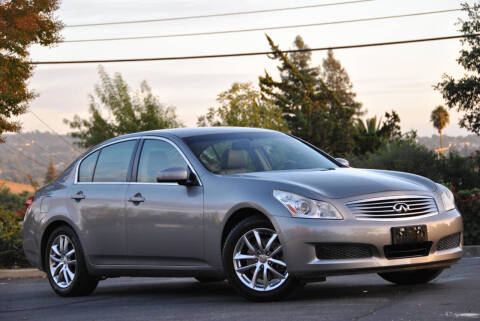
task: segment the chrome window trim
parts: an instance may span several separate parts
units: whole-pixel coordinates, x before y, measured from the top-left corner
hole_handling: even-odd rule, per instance
[[[78,182],[78,178],[79,168],[84,159],[97,151],[106,147],[114,144],[132,140],[151,139],[160,140],[168,143],[176,149],[180,154],[197,178],[200,186],[204,186],[203,185],[199,176],[189,160],[185,155],[181,149],[173,142],[171,140],[164,137],[154,136],[139,136],[135,137],[132,137],[119,140],[100,146],[96,149],[92,150],[86,155],[77,161],[75,172],[74,184],[98,184],[124,184],[128,185],[133,184],[139,185],[144,184],[150,185],[173,186],[178,186],[181,184],[175,183],[166,183],[144,182]]]

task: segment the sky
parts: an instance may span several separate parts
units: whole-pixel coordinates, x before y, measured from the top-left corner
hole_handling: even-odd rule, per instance
[[[402,130],[416,130],[421,137],[437,133],[430,122],[430,113],[438,104],[445,104],[440,94],[432,88],[445,73],[459,78],[464,72],[456,61],[461,45],[459,39],[434,42],[355,49],[338,50],[334,53],[348,72],[358,99],[368,111],[365,117],[380,116],[393,109],[400,114]],[[276,63],[265,56],[254,56],[201,60],[168,61],[103,64],[108,73],[120,72],[133,91],[139,89],[142,80],[146,80],[165,105],[176,107],[177,114],[186,126],[196,127],[197,117],[205,113],[208,108],[216,105],[216,96],[237,81],[258,83],[258,77],[266,71],[278,77]],[[73,28],[66,28],[61,32],[65,40],[169,34],[291,25],[404,14],[417,12],[460,8],[459,2],[450,0],[377,0],[362,3],[269,13],[150,23]],[[241,33],[188,37],[80,43],[62,43],[50,48],[31,46],[31,59],[35,61],[134,58],[194,55],[270,50],[263,31]],[[340,0],[267,0],[261,1],[175,0],[63,0],[57,15],[66,25],[101,22],[161,18],[286,7],[336,2]],[[268,31],[268,35],[283,49],[290,49],[296,35],[301,35],[310,47],[321,47],[444,36],[458,34],[458,19],[466,16],[462,11],[434,15],[366,22]],[[69,132],[68,126],[64,124],[63,119],[72,119],[74,115],[88,117],[89,96],[98,82],[98,65],[94,64],[77,65],[38,65],[28,86],[40,95],[30,105],[30,109],[56,131],[63,134]],[[19,116],[24,131],[38,130],[45,131],[49,129],[31,114]],[[452,110],[450,114],[451,122],[442,133],[453,136],[469,134],[458,126],[459,114]],[[313,52],[312,60],[313,65],[320,65],[327,52]]]

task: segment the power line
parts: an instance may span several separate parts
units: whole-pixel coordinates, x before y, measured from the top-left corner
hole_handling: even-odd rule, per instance
[[[247,56],[269,55],[275,53],[272,51],[263,51],[259,52],[245,52],[241,53],[219,54],[202,55],[192,56],[152,57],[154,58],[136,58],[114,59],[69,60],[65,61],[35,61],[29,63],[35,65],[69,64],[107,63],[122,62],[135,62],[158,61],[186,60],[201,59],[223,58]],[[281,50],[279,52],[286,53],[310,52],[319,51],[334,50],[360,48],[381,46],[396,45],[402,44],[426,42],[455,39],[472,37],[476,37],[480,35],[480,33],[467,35],[458,35],[438,37],[395,41],[387,42],[381,42],[351,45],[335,46],[303,49]]]
[[[33,111],[29,110],[29,112],[33,115],[43,124],[48,128],[55,134],[64,142],[68,145],[70,149],[75,151],[79,153],[82,153],[74,147],[73,147],[71,143],[67,141],[64,137],[57,132],[44,121],[36,114]]]
[[[50,151],[49,151],[44,148],[40,145],[38,144],[33,145],[36,147],[37,147],[46,153],[49,154],[52,152]],[[55,155],[50,155],[58,161],[67,163],[68,165],[68,161],[65,160],[65,159],[58,157]],[[31,142],[30,141],[30,140],[23,136],[22,133],[18,132],[17,135],[25,141]]]
[[[268,27],[227,30],[216,31],[200,32],[189,33],[167,34],[160,35],[138,36],[127,37],[105,38],[84,39],[64,40],[60,42],[64,43],[72,43],[95,42],[130,40],[165,38],[186,37],[211,35],[224,34],[239,33],[259,31],[277,30],[286,29],[311,27],[320,26],[340,24],[374,21],[409,17],[429,15],[435,14],[455,12],[463,10],[463,9],[458,8],[456,9],[450,9],[434,11],[412,13],[408,14],[395,15],[365,18],[324,22],[305,24],[292,25]]]
[[[109,25],[132,24],[142,23],[161,22],[194,19],[217,17],[254,14],[263,13],[273,12],[294,10],[314,8],[331,6],[344,5],[367,2],[376,1],[374,0],[358,0],[354,1],[350,1],[340,2],[321,4],[300,6],[281,8],[266,9],[260,10],[243,11],[223,13],[189,16],[176,17],[168,18],[148,19],[142,20],[133,20],[110,22],[89,23],[85,24],[73,24],[64,26],[67,28],[85,27],[100,26]]]

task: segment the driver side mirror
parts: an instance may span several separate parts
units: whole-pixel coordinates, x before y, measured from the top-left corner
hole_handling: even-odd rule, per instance
[[[177,183],[181,185],[195,185],[195,178],[191,176],[194,175],[189,168],[179,167],[172,167],[164,170],[158,173],[156,178],[157,182],[172,183]]]
[[[349,161],[343,158],[335,158],[336,161],[342,165],[348,167],[350,167]]]

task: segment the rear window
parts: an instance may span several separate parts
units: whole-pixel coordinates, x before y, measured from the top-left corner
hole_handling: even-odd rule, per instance
[[[96,151],[85,158],[80,165],[78,175],[78,181],[81,182],[91,182],[92,180],[96,162],[99,152],[100,151]]]
[[[132,140],[124,142],[118,143],[103,148],[100,152],[94,173],[93,180],[95,182],[125,182],[127,179],[127,175],[131,160],[134,148],[137,142],[136,140]]]

